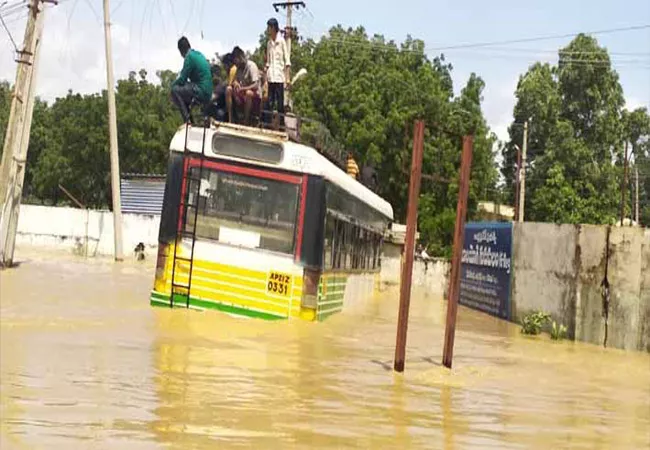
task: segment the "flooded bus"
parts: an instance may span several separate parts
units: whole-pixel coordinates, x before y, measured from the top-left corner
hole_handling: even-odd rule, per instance
[[[157,306],[220,310],[231,314],[272,320],[294,318],[317,322],[343,310],[344,306],[372,296],[378,281],[382,241],[386,228],[393,219],[393,210],[390,204],[350,176],[314,148],[292,141],[286,133],[223,123],[215,122],[206,127],[181,126],[172,139],[160,226],[157,264],[151,304]]]

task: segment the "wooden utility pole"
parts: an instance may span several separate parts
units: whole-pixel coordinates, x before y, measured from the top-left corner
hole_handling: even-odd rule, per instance
[[[453,246],[452,262],[448,296],[446,325],[445,332],[445,338],[443,350],[443,365],[448,368],[452,367],[454,341],[460,287],[460,276],[464,238],[465,218],[466,218],[473,148],[473,136],[465,136],[463,139],[463,150],[461,160],[459,188],[457,207],[457,214],[455,226]]]
[[[55,3],[54,1],[32,0],[28,6],[29,10],[22,50],[18,52],[16,61],[18,65],[10,114],[4,144],[2,162],[0,166],[0,240],[0,266],[10,267],[13,262],[16,232],[22,192],[33,111],[36,80],[36,69],[41,40],[44,16],[44,3]]]
[[[107,75],[107,91],[109,118],[110,152],[112,197],[114,232],[114,257],[116,261],[123,261],[122,233],[122,223],[121,204],[120,181],[119,159],[117,135],[117,121],[116,116],[115,93],[112,54],[110,23],[110,11],[109,0],[103,0],[104,16],[105,46]]]
[[[399,315],[398,319],[394,365],[394,370],[398,372],[404,371],[406,345],[411,288],[413,262],[414,260],[415,237],[417,225],[417,212],[419,197],[423,154],[424,122],[420,120],[415,122],[414,129],[413,147],[408,199],[405,244],[401,269]]]
[[[626,140],[625,144],[624,159],[623,163],[624,167],[624,171],[623,176],[621,187],[621,192],[620,215],[620,223],[622,228],[624,223],[625,209],[625,201],[626,195],[625,195],[627,187],[628,167],[628,143]]]
[[[639,215],[640,215],[639,208],[639,176],[638,167],[636,164],[636,158],[635,161],[635,218],[636,226],[640,226]]]
[[[306,9],[306,5],[304,1],[287,1],[285,2],[273,3],[273,7],[277,13],[281,7],[286,10],[286,18],[285,35],[287,50],[290,58],[291,55],[292,39],[296,31],[292,25],[292,17],[293,7],[298,11],[301,7]],[[290,90],[285,91],[285,104],[290,105]],[[287,82],[291,81],[291,68],[289,68],[289,78]]]
[[[524,123],[522,150],[520,169],[520,182],[519,189],[520,187],[519,197],[518,218],[518,222],[524,222],[525,201],[525,197],[526,169],[528,136],[528,123],[527,119]]]

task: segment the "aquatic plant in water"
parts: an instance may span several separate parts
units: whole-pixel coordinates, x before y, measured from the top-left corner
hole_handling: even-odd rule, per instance
[[[567,327],[562,324],[558,324],[557,322],[553,321],[551,331],[551,338],[554,340],[561,340],[565,338],[566,337]]]
[[[545,313],[541,311],[537,311],[527,315],[523,317],[522,322],[522,328],[521,333],[529,335],[536,335],[540,334],[542,328],[546,323],[550,321],[550,315]]]

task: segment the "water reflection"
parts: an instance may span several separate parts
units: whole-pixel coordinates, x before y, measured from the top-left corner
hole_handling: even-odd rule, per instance
[[[148,299],[153,269],[130,262],[118,267],[107,261],[88,261],[34,253],[19,269],[0,273],[0,448],[184,448],[198,449],[240,447],[267,448],[567,448],[648,448],[650,444],[650,356],[580,344],[522,337],[515,326],[464,309],[460,310],[453,373],[440,366],[445,304],[418,291],[413,296],[405,376],[391,372],[398,293],[389,289],[368,305],[318,324],[298,322],[270,323],[229,317],[218,313],[149,308]]]

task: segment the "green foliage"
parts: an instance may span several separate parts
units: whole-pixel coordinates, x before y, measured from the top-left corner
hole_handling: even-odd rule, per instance
[[[1,80],[0,85],[0,145],[4,145],[4,139],[6,131],[6,127],[10,110],[11,98],[11,87],[9,83]],[[0,157],[1,157],[3,149],[0,147]]]
[[[294,108],[300,115],[321,122],[324,127],[312,122],[302,131],[321,140],[323,145],[352,151],[360,166],[372,160],[379,175],[379,193],[394,206],[396,221],[403,221],[405,217],[414,120],[420,118],[426,121],[423,173],[435,175],[452,183],[423,180],[420,202],[419,227],[422,238],[437,255],[449,255],[455,217],[462,134],[475,133],[469,205],[470,218],[476,217],[476,203],[495,192],[497,175],[492,148],[496,138],[489,130],[482,113],[481,105],[484,82],[473,73],[459,95],[455,97],[451,77],[452,66],[442,56],[430,59],[424,53],[424,42],[409,37],[400,45],[381,36],[368,36],[363,28],[345,29],[339,26],[331,29],[328,35],[317,41],[300,39],[292,47],[292,64],[295,70],[305,67],[309,74],[297,84],[293,93]],[[81,95],[70,92],[49,106],[40,102],[35,109],[34,131],[30,145],[27,188],[30,196],[54,203],[62,199],[57,187],[59,182],[89,207],[105,207],[110,205],[109,161],[105,95]],[[158,73],[160,85],[146,82],[146,72],[140,71],[117,83],[118,136],[121,172],[164,172],[169,142],[180,121],[169,99],[169,88],[176,74],[168,71]],[[0,127],[4,131],[9,106],[4,107],[10,86],[5,83],[0,86]],[[267,38],[260,36],[260,45],[251,56],[259,65],[262,61]]]
[[[543,327],[545,325],[550,321],[550,315],[547,314],[541,311],[537,311],[523,317],[522,322],[522,328],[521,333],[528,335],[536,335],[540,334]]]
[[[566,338],[567,329],[563,324],[559,324],[553,320],[551,330],[551,339],[556,340],[561,340]]]
[[[76,94],[70,91],[66,96],[56,99],[51,106],[37,99],[35,103],[25,183],[25,197],[55,204],[65,200],[57,186],[61,184],[83,203],[92,208],[103,208],[111,205],[110,168],[106,93],[86,95]],[[169,143],[179,124],[179,118],[169,99],[169,90],[175,74],[169,71],[157,73],[161,84],[153,84],[146,81],[147,72],[141,69],[137,74],[132,71],[127,79],[118,81],[116,96],[118,115],[118,138],[121,172],[165,173],[167,161]],[[0,131],[4,136],[9,108],[6,98],[10,98],[9,85],[3,82],[0,86]]]
[[[630,152],[633,157],[634,163],[631,168],[630,173],[630,180],[634,181],[634,175],[637,170],[639,174],[639,191],[640,221],[643,226],[650,227],[650,116],[646,108],[639,108],[631,112],[624,111],[624,135],[630,146]],[[629,198],[634,198],[633,182],[630,185]]]
[[[309,73],[293,90],[294,109],[301,115],[323,123],[309,122],[302,131],[326,147],[351,150],[361,166],[371,160],[379,173],[379,193],[395,207],[395,220],[403,222],[406,208],[413,122],[420,117],[426,125],[423,173],[445,181],[423,180],[419,204],[418,225],[422,238],[434,255],[449,256],[454,224],[462,135],[472,133],[475,137],[469,201],[469,219],[480,217],[475,209],[479,200],[513,201],[515,144],[521,145],[523,134],[522,122],[529,119],[526,219],[570,223],[612,223],[618,214],[624,142],[629,142],[634,167],[640,172],[641,222],[650,226],[650,117],[647,110],[624,111],[623,92],[606,50],[591,37],[580,35],[559,52],[559,65],[536,63],[518,81],[510,140],[502,146],[503,163],[501,171],[506,183],[503,192],[496,187],[497,175],[492,148],[496,140],[486,124],[481,107],[484,82],[474,73],[456,96],[451,79],[452,67],[443,56],[428,58],[422,41],[408,37],[401,45],[380,35],[368,36],[364,29],[335,27],[319,41],[301,39],[292,46],[293,71],[305,67]],[[80,95],[71,92],[49,105],[39,100],[35,104],[24,195],[53,204],[63,200],[57,185],[62,184],[89,207],[108,207],[111,203],[105,94]],[[165,173],[169,142],[180,121],[169,99],[169,88],[176,75],[170,71],[157,72],[160,84],[146,82],[146,72],[142,70],[117,83],[118,134],[122,172]],[[11,103],[11,85],[0,81],[0,141],[3,141]],[[250,56],[261,64],[267,39],[261,34],[259,47]]]
[[[579,35],[566,47],[560,50],[558,66],[536,63],[520,79],[516,91],[517,103],[514,110],[514,121],[509,130],[510,140],[502,149],[503,158],[502,173],[508,186],[509,200],[514,199],[515,144],[521,146],[523,141],[523,122],[529,120],[526,210],[526,220],[546,222],[608,224],[618,217],[624,141],[633,142],[635,157],[641,160],[643,143],[647,141],[650,129],[647,111],[639,110],[629,113],[624,110],[623,92],[606,50],[592,37]]]
[[[449,255],[455,217],[462,134],[475,133],[470,199],[470,216],[475,217],[477,202],[495,191],[497,176],[492,148],[496,138],[489,131],[481,110],[481,104],[484,82],[473,73],[458,97],[454,97],[451,75],[452,66],[445,62],[444,56],[431,59],[424,54],[424,42],[408,37],[401,46],[378,35],[369,37],[363,28],[349,29],[334,27],[321,41],[303,40],[293,46],[292,61],[294,69],[305,67],[309,73],[294,89],[294,105],[299,114],[318,120],[326,126],[335,140],[352,152],[361,165],[372,159],[380,179],[379,193],[393,205],[397,222],[405,220],[413,125],[416,118],[424,119],[426,127],[423,172],[454,181],[448,183],[423,180],[419,205],[419,231],[435,255]]]

